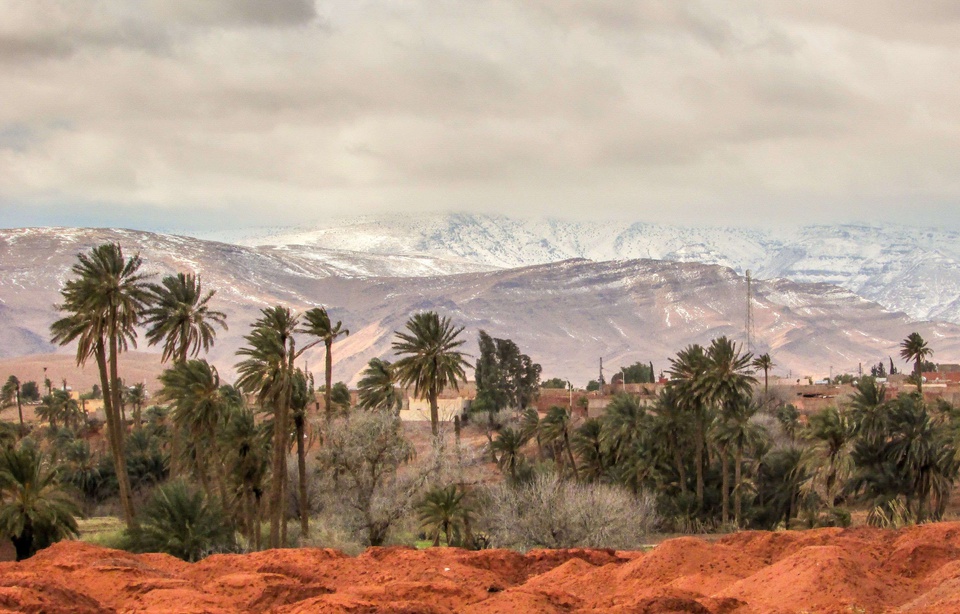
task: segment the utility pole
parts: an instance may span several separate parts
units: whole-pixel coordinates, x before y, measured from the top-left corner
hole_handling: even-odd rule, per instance
[[[745,348],[747,352],[752,352],[753,348],[753,329],[752,292],[752,286],[751,271],[747,270],[745,274],[746,280],[746,304],[745,327]]]
[[[602,393],[602,388],[605,382],[603,375],[603,368],[602,357],[600,357],[599,362],[599,377],[598,382],[600,386],[601,395]]]

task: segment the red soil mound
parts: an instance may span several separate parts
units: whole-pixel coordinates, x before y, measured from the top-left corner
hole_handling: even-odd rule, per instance
[[[693,538],[669,540],[646,554],[592,550],[534,551],[525,555],[503,549],[473,552],[451,549],[371,548],[357,558],[322,549],[275,550],[246,555],[215,555],[193,565],[159,554],[136,555],[75,542],[60,543],[22,563],[0,563],[0,612],[99,613],[127,611],[232,613],[236,612],[433,614],[502,612],[506,614],[608,613],[781,614],[804,612],[909,612],[913,613],[960,612],[960,523],[943,523],[893,531],[865,528],[773,533],[746,532],[721,538],[716,544]]]

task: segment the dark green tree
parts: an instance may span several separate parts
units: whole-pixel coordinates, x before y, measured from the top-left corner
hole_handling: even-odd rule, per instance
[[[0,450],[0,531],[11,539],[15,548],[17,561],[30,557],[38,550],[62,539],[79,535],[76,517],[81,514],[71,499],[60,487],[58,471],[46,465],[43,455],[34,448],[22,447],[18,449],[9,448]]]

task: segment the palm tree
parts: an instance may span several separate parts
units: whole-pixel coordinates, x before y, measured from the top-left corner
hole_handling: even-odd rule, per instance
[[[733,411],[727,414],[720,426],[720,436],[734,452],[734,482],[733,486],[734,502],[734,523],[738,528],[742,526],[742,497],[744,489],[742,474],[745,453],[759,448],[766,438],[767,433],[763,427],[751,421],[760,409],[757,405],[746,400]]]
[[[655,407],[656,415],[652,425],[653,429],[662,435],[662,441],[671,455],[678,479],[681,494],[685,494],[687,490],[686,456],[687,448],[686,443],[690,435],[690,416],[684,411],[677,394],[676,389],[668,387],[662,390],[657,399]]]
[[[918,391],[922,391],[922,366],[926,359],[933,354],[933,350],[929,348],[924,340],[917,332],[913,332],[905,339],[900,343],[900,356],[907,361],[913,361],[915,365],[914,373],[917,385]]]
[[[200,278],[192,274],[180,273],[164,277],[161,284],[150,284],[151,305],[144,314],[144,325],[148,327],[146,335],[150,346],[163,343],[162,362],[172,359],[176,362],[185,362],[189,356],[197,357],[201,349],[206,352],[213,346],[216,335],[214,324],[227,331],[226,314],[209,308],[209,302],[215,294],[213,290],[203,293]]]
[[[124,392],[126,402],[133,406],[133,419],[138,429],[142,423],[141,417],[142,415],[142,408],[147,399],[147,392],[144,383],[138,383],[126,388]]]
[[[57,471],[45,466],[42,454],[32,448],[0,450],[0,532],[10,537],[16,550],[16,560],[20,561],[33,555],[36,550],[66,537],[77,537],[79,533],[75,517],[80,513],[73,502],[60,488]]]
[[[698,383],[701,393],[706,401],[713,404],[721,411],[734,411],[744,398],[749,398],[756,380],[749,370],[753,356],[751,353],[741,354],[737,344],[724,336],[713,340],[707,351],[707,362],[706,367]]]
[[[548,411],[546,416],[541,421],[541,434],[544,442],[558,450],[558,460],[566,450],[574,479],[578,478],[578,468],[573,453],[571,441],[571,433],[573,429],[573,417],[569,409],[561,406],[553,406]]]
[[[576,431],[572,439],[572,443],[581,463],[580,467],[581,475],[590,480],[600,480],[607,470],[606,451],[603,434],[603,424],[598,418],[588,418]]]
[[[618,464],[630,449],[636,439],[641,435],[647,416],[646,409],[640,405],[638,397],[623,393],[616,395],[608,405],[602,419],[603,427],[601,435],[605,448],[610,452],[612,464]]]
[[[855,438],[855,424],[849,415],[835,407],[828,407],[810,417],[809,424],[804,434],[806,439],[812,444],[803,451],[800,464],[807,478],[801,485],[801,492],[805,495],[814,495],[831,510],[833,508],[844,484],[853,474],[854,467],[852,453],[852,449]]]
[[[441,531],[444,535],[448,546],[455,545],[454,535],[467,531],[469,527],[471,511],[465,499],[467,493],[456,485],[451,485],[444,488],[434,488],[426,494],[423,500],[418,506],[418,516],[422,527],[434,536],[433,547],[439,547]]]
[[[264,483],[267,474],[270,455],[270,432],[267,424],[258,424],[254,412],[241,403],[231,407],[225,426],[219,434],[222,448],[228,452],[225,461],[234,490],[240,502],[239,513],[241,520],[238,524],[245,529],[246,536],[257,551],[261,548],[260,514]]]
[[[517,469],[523,464],[524,458],[521,450],[526,441],[523,434],[511,428],[507,427],[501,430],[491,444],[491,448],[497,463],[501,471],[507,471],[512,479],[516,482],[517,476]]]
[[[888,411],[886,405],[886,386],[877,383],[874,377],[864,376],[857,382],[856,391],[850,401],[850,410],[859,436],[868,440],[875,441],[886,438],[887,434]]]
[[[304,315],[306,325],[299,331],[319,338],[324,343],[325,349],[325,410],[326,418],[330,419],[332,412],[331,392],[333,384],[332,379],[332,345],[336,338],[342,335],[349,335],[349,331],[342,328],[342,322],[338,320],[334,326],[324,306],[308,310]]]
[[[694,427],[694,445],[696,480],[696,494],[699,508],[702,510],[704,506],[704,472],[707,423],[709,423],[709,414],[706,400],[700,388],[700,381],[707,368],[707,357],[702,346],[694,344],[680,351],[675,358],[671,358],[668,373],[671,379],[667,385],[676,392],[676,401],[681,410],[691,416]]]
[[[374,358],[369,361],[367,368],[362,372],[362,377],[358,383],[359,407],[366,409],[382,409],[387,411],[398,412],[402,406],[402,397],[395,384],[395,375],[391,363],[378,358]]]
[[[21,385],[19,379],[14,375],[10,375],[0,392],[4,406],[15,403],[17,405],[21,434],[24,428],[24,423],[22,410],[21,389]]]
[[[448,385],[458,390],[460,381],[465,381],[464,367],[468,365],[462,353],[456,350],[466,341],[457,338],[464,328],[455,328],[448,317],[441,317],[433,311],[416,313],[406,323],[407,332],[396,332],[396,340],[391,344],[395,352],[404,356],[394,364],[397,380],[403,386],[414,385],[414,396],[427,399],[430,405],[432,433],[435,438],[439,436],[439,419],[438,396]]]
[[[191,446],[196,451],[193,469],[207,497],[212,497],[213,493],[208,477],[208,471],[212,468],[217,482],[222,506],[226,507],[225,479],[217,437],[218,428],[225,421],[226,405],[221,394],[221,386],[218,370],[204,359],[176,363],[161,374],[160,379],[162,387],[157,396],[172,403],[172,415],[175,428],[189,434]]]
[[[52,341],[63,346],[77,340],[77,363],[81,366],[92,356],[97,362],[107,419],[110,444],[115,466],[125,521],[131,529],[137,526],[130,493],[130,485],[125,462],[123,445],[124,427],[120,419],[121,388],[118,370],[119,354],[131,345],[136,346],[136,327],[149,300],[144,276],[138,273],[141,263],[139,254],[125,260],[119,244],[104,244],[94,248],[87,254],[78,254],[78,262],[70,269],[75,276],[67,281],[61,291],[64,302],[57,308],[66,315],[51,326]]]
[[[314,397],[314,390],[303,370],[297,369],[294,374],[291,398],[291,408],[295,431],[298,467],[298,507],[301,523],[301,535],[303,539],[309,538],[309,514],[310,510],[307,485],[306,452],[305,446],[307,409],[310,399]]]
[[[255,394],[261,406],[273,410],[273,433],[270,489],[268,498],[270,510],[270,546],[274,548],[280,547],[284,505],[283,488],[286,477],[286,452],[289,440],[288,416],[292,401],[294,370],[294,361],[297,356],[294,335],[298,325],[298,318],[286,307],[276,306],[261,310],[261,317],[253,323],[251,332],[244,337],[248,345],[237,351],[238,355],[248,357],[237,364],[238,379],[235,385],[242,390]]]
[[[191,490],[183,481],[176,481],[157,488],[144,508],[142,528],[136,536],[136,545],[142,550],[150,552],[163,552],[193,563],[208,554],[231,550],[233,546],[233,532],[229,524],[223,522],[223,511],[214,500],[207,498],[203,493]]]
[[[771,369],[776,366],[772,361],[769,353],[765,353],[759,356],[758,356],[752,361],[751,366],[764,372],[764,393],[768,393],[768,374]]]

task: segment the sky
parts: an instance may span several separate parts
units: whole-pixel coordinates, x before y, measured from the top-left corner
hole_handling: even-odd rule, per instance
[[[0,0],[0,226],[59,225],[216,229],[300,224],[367,213],[449,211],[719,225],[767,225],[895,220],[960,230],[960,3],[955,0],[584,1],[544,0]]]

